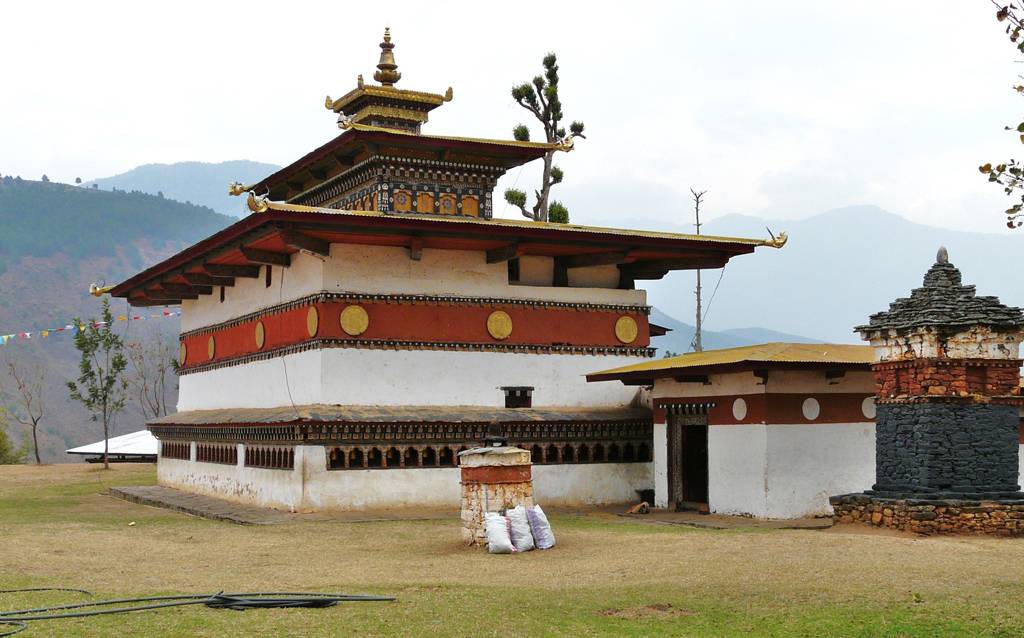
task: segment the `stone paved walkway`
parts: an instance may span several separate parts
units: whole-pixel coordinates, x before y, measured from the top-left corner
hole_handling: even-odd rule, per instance
[[[354,522],[370,522],[390,520],[426,520],[459,519],[458,510],[415,509],[350,512],[297,513],[236,503],[217,498],[195,494],[161,486],[134,486],[110,488],[110,495],[138,504],[168,509],[204,518],[248,525],[260,525],[317,521]]]

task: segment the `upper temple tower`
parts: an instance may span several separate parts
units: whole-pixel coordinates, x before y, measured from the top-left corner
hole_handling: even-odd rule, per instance
[[[343,133],[290,165],[252,185],[234,185],[231,191],[237,194],[248,191],[273,201],[338,209],[392,213],[416,213],[489,219],[493,216],[493,189],[504,172],[555,151],[571,151],[572,139],[562,144],[421,134],[429,112],[453,98],[451,87],[442,94],[395,88],[401,77],[394,53],[394,46],[389,29],[385,29],[377,70],[373,77],[380,85],[367,84],[359,74],[356,87],[338,99],[326,98],[325,107],[338,115],[337,125]]]

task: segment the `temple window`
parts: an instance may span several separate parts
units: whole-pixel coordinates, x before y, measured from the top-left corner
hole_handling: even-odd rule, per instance
[[[439,196],[439,209],[441,214],[455,214],[458,212],[456,200],[456,196],[454,194],[446,193]]]
[[[401,467],[402,458],[401,454],[397,448],[391,447],[386,451],[386,467]]]
[[[511,284],[520,282],[520,259],[517,257],[507,261],[508,277],[508,282]]]
[[[533,464],[539,464],[543,463],[543,448],[539,445],[533,445],[530,450],[531,452],[531,460]]]
[[[419,451],[415,448],[410,447],[405,450],[403,457],[403,463],[405,467],[416,467],[420,465],[419,461],[420,459]]]
[[[434,204],[434,199],[432,194],[428,192],[418,192],[416,200],[416,212],[425,213],[435,213]]]
[[[474,195],[463,195],[461,202],[461,214],[469,216],[479,217],[479,198]]]
[[[246,445],[244,457],[246,466],[264,469],[285,469],[289,470],[294,469],[294,465],[295,455],[293,447],[276,447],[254,446]]]
[[[607,460],[610,462],[618,462],[620,459],[620,449],[618,445],[613,443],[609,446]]]
[[[422,467],[433,467],[437,466],[437,456],[436,452],[433,447],[428,447],[423,450],[422,459]]]
[[[503,386],[502,389],[504,393],[506,408],[528,408],[532,406],[532,393],[534,389],[532,386]]]
[[[635,447],[630,443],[626,443],[623,448],[622,459],[625,462],[631,462],[635,460]]]
[[[383,467],[383,456],[381,450],[375,447],[370,449],[367,455],[367,459],[366,466],[372,468],[378,468]]]
[[[605,449],[604,445],[600,444],[596,444],[593,449],[593,462],[605,462]]]
[[[439,465],[442,467],[453,467],[455,464],[454,452],[450,447],[445,447],[441,449],[439,457]]]
[[[365,459],[363,451],[359,448],[352,448],[348,454],[348,468],[357,468],[361,469],[365,467]]]
[[[197,462],[203,462],[232,465],[236,465],[238,460],[237,451],[237,446],[232,444],[219,444],[199,443],[197,446]]]
[[[186,442],[170,441],[164,441],[161,445],[160,454],[163,458],[183,460],[190,460],[190,443]]]
[[[545,459],[545,463],[551,463],[555,464],[559,463],[559,459],[558,448],[554,445],[549,445],[546,450]]]
[[[561,463],[571,463],[575,462],[575,457],[576,457],[574,448],[568,444],[562,447],[561,454]]]
[[[413,203],[411,192],[406,190],[399,190],[394,192],[392,200],[393,206],[393,210],[397,212],[407,212],[412,211]]]

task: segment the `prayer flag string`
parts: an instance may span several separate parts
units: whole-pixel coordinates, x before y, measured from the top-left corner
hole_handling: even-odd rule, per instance
[[[66,332],[72,334],[83,331],[90,328],[97,329],[109,323],[104,321],[81,323],[77,325],[70,323],[60,327],[28,331],[23,331],[7,334],[0,334],[0,346],[6,346],[10,342],[16,340],[46,339]],[[113,322],[145,321],[164,318],[179,317],[182,311],[165,310],[160,313],[133,315],[118,315]]]

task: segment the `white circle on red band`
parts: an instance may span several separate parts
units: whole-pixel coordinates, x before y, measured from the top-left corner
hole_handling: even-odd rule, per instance
[[[802,413],[805,419],[812,421],[817,419],[820,414],[820,405],[817,399],[810,397],[805,399],[802,405]]]
[[[870,419],[875,419],[876,415],[876,410],[875,397],[871,396],[866,398],[862,401],[861,408],[862,412],[865,418]]]
[[[736,421],[741,421],[746,418],[748,410],[746,401],[742,398],[738,398],[734,400],[732,407],[732,412],[733,416]]]

